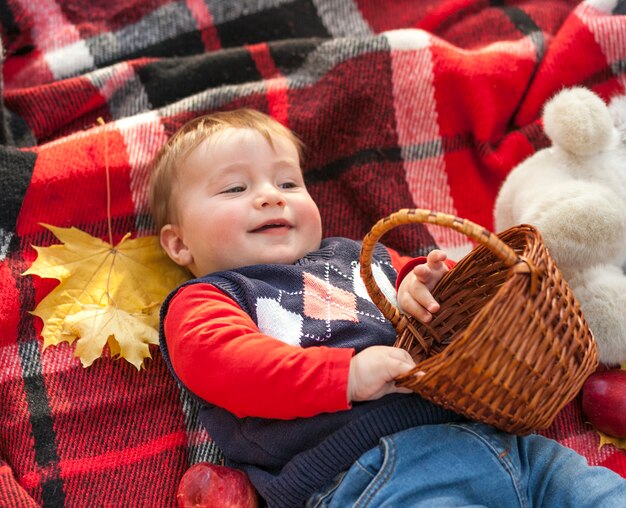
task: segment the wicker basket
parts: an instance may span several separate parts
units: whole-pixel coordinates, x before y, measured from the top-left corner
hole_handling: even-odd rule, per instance
[[[496,235],[469,221],[445,214],[419,209],[403,209],[379,221],[365,237],[361,254],[361,275],[371,298],[387,319],[391,321],[397,332],[396,346],[408,351],[417,364],[415,368],[396,379],[398,385],[410,388],[428,400],[475,420],[490,424],[511,433],[524,434],[549,426],[557,414],[580,390],[584,381],[597,367],[597,352],[594,340],[577,301],[546,248],[539,232],[531,226],[521,225]],[[401,313],[380,291],[372,275],[371,262],[374,248],[380,236],[398,225],[417,222],[430,223],[454,229],[480,243],[439,281],[432,294],[441,307],[428,325]]]

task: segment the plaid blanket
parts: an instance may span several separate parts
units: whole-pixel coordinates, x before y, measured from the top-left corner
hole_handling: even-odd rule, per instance
[[[304,170],[310,191],[320,206],[326,234],[361,238],[378,219],[402,207],[419,206],[458,215],[492,228],[492,208],[498,187],[511,168],[547,143],[540,121],[542,104],[560,88],[581,83],[607,99],[626,92],[626,0],[528,0],[524,1],[442,0],[378,2],[374,0],[112,0],[82,3],[65,0],[5,0],[0,3],[0,28],[4,46],[0,143],[0,506],[173,506],[177,482],[190,464],[203,460],[218,462],[221,454],[196,421],[197,406],[175,386],[156,347],[143,372],[106,355],[84,370],[68,344],[42,350],[41,323],[28,312],[56,285],[52,280],[20,276],[36,258],[31,246],[57,243],[39,223],[77,227],[108,241],[106,196],[104,127],[96,124],[98,116],[106,121],[112,196],[111,210],[115,241],[130,231],[135,237],[155,234],[147,206],[148,163],[160,144],[190,117],[216,110],[247,106],[266,111],[294,130],[307,146]],[[545,433],[581,453],[593,464],[603,464],[626,476],[626,453],[611,446],[598,447],[599,438],[584,421],[578,399],[569,405]],[[405,226],[388,233],[384,243],[412,256],[437,243],[458,258],[470,249],[469,240],[436,226]]]

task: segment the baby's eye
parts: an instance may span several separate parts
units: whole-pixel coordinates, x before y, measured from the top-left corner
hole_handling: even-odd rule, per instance
[[[298,185],[294,182],[283,182],[285,183],[281,183],[279,186],[284,189],[290,189],[298,187]]]
[[[238,193],[243,192],[247,189],[243,186],[235,186],[231,187],[221,192],[223,193]]]

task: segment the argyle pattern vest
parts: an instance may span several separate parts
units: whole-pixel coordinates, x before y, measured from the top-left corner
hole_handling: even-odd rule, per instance
[[[371,300],[361,279],[359,257],[361,243],[343,238],[330,238],[323,241],[320,249],[309,254],[292,265],[256,265],[209,275],[198,280],[216,286],[236,301],[251,317],[263,333],[289,344],[303,347],[324,346],[354,348],[358,351],[372,344],[367,337],[372,337],[376,344],[392,345],[395,340],[395,330]],[[391,301],[395,302],[395,282],[397,274],[391,263],[390,256],[384,247],[378,245],[371,268],[381,290]]]

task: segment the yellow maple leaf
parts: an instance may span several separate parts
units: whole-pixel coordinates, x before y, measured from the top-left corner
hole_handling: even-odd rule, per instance
[[[63,228],[42,224],[63,243],[46,247],[34,247],[38,254],[34,264],[22,274],[58,279],[60,284],[44,298],[32,313],[44,321],[42,333],[44,350],[48,346],[83,338],[77,343],[76,352],[85,367],[100,356],[105,342],[109,344],[111,355],[123,357],[139,369],[145,357],[150,357],[147,343],[157,343],[158,308],[169,292],[189,277],[188,273],[169,259],[159,247],[158,237],[153,236],[130,239],[130,232],[115,246],[76,228]],[[147,331],[147,326],[154,330],[153,334]]]
[[[75,314],[69,315],[65,318],[63,333],[74,336],[80,337],[76,343],[76,355],[79,356],[84,367],[90,366],[101,355],[105,342],[109,342],[109,347],[113,350],[111,355],[118,355],[124,358],[138,369],[140,369],[145,358],[150,356],[148,344],[158,344],[158,333],[156,329],[145,322],[146,314],[132,315],[125,311],[112,306],[101,307],[94,305],[86,305],[83,310]]]

